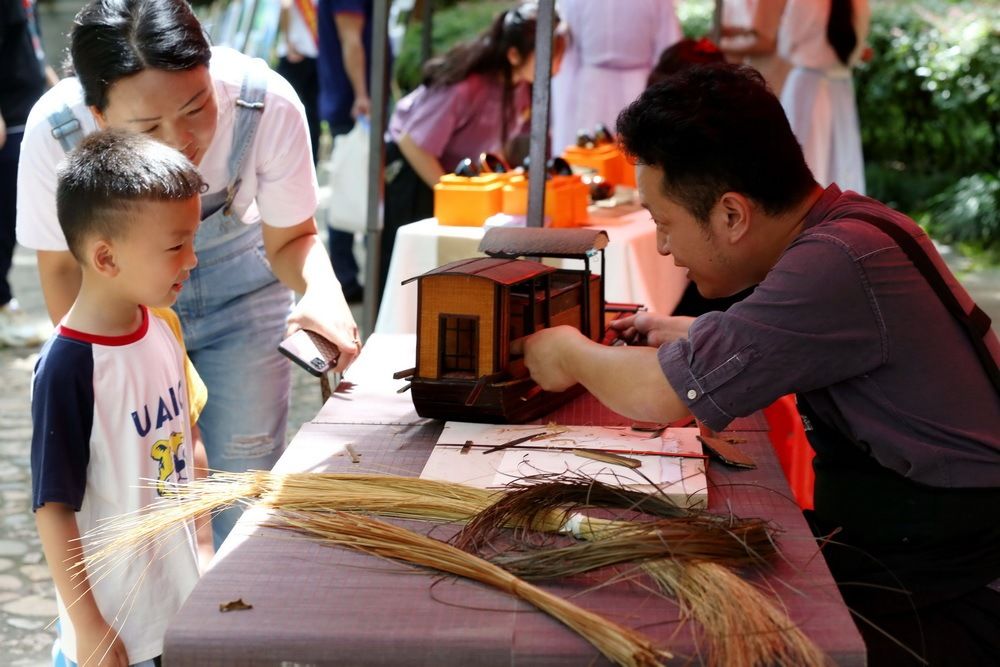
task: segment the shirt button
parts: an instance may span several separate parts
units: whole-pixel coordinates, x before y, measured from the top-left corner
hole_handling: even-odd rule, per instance
[[[693,400],[696,398],[698,394],[696,390],[692,389],[689,389],[687,393],[687,397],[689,400]]]

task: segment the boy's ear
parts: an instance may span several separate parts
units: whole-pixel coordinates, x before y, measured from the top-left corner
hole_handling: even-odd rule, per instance
[[[96,239],[89,244],[89,252],[88,254],[91,266],[95,272],[102,276],[111,278],[116,276],[120,271],[115,254],[114,244],[110,241],[106,239]]]

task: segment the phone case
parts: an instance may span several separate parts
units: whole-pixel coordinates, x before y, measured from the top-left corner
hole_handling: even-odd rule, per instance
[[[287,338],[279,344],[279,351],[293,361],[318,378],[333,368],[339,356],[339,350],[337,346],[313,331],[305,330],[299,330]]]

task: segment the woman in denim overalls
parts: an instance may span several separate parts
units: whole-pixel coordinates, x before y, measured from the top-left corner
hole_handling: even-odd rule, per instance
[[[211,468],[232,471],[271,468],[284,448],[290,384],[290,365],[276,350],[287,329],[308,328],[323,334],[341,349],[338,371],[350,364],[360,349],[358,331],[316,231],[313,217],[289,228],[245,223],[231,204],[240,191],[242,171],[267,103],[267,77],[273,77],[261,60],[247,62],[233,112],[232,148],[228,158],[228,188],[202,195],[202,223],[196,239],[198,263],[177,301],[188,352],[209,390],[209,400],[199,422]],[[211,51],[197,20],[184,0],[93,0],[77,17],[71,37],[71,55],[78,78],[98,125],[144,131],[180,150],[198,165],[221,134],[215,132],[218,116],[231,111],[223,107],[216,114],[215,85],[207,66]],[[54,270],[60,253],[40,253],[39,267],[50,313],[58,321],[71,303],[80,284]],[[90,119],[78,119],[66,106],[49,117],[52,134],[67,151],[82,137]],[[238,510],[213,519],[216,547],[220,544],[238,516]],[[291,139],[304,138],[300,149],[309,155],[308,133],[288,132]],[[304,294],[295,308],[290,288]],[[260,170],[268,157],[260,157],[255,165]],[[254,172],[261,182],[270,175]]]

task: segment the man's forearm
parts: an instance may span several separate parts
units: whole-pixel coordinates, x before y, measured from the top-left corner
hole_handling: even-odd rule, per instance
[[[673,421],[689,414],[687,407],[678,397],[662,372],[655,348],[639,347],[606,346],[581,337],[577,343],[563,347],[561,362],[564,368],[581,384],[603,404],[618,413],[636,420],[662,422]]]

